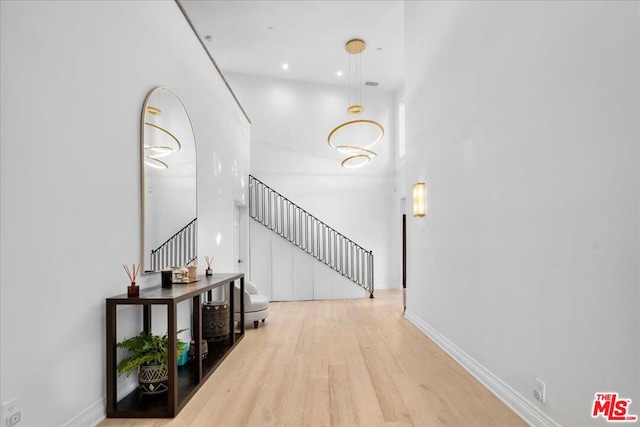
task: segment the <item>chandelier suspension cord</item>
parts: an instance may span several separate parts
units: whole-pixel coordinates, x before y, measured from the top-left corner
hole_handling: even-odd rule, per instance
[[[361,77],[361,68],[362,70],[361,63],[361,54],[358,54],[357,57],[357,73],[356,71],[357,76],[356,87],[357,99],[356,101],[357,105],[362,105],[361,100],[361,88],[362,84]]]
[[[352,68],[352,59],[350,54],[349,56],[349,84],[348,82],[349,88],[349,104],[347,105],[353,105],[352,94],[353,73]]]
[[[354,105],[357,101],[357,59],[355,63],[354,62],[353,55],[349,54],[349,105]]]
[[[349,54],[349,105],[362,105],[361,101],[362,97],[361,60],[361,54]],[[351,58],[355,56],[357,58]]]

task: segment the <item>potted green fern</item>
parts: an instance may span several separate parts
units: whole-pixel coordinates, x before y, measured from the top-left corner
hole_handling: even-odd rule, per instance
[[[121,361],[116,368],[119,375],[124,374],[128,376],[137,371],[138,375],[139,388],[143,394],[157,394],[165,392],[168,388],[168,337],[166,334],[160,335],[151,334],[143,331],[138,335],[124,340],[117,344],[117,347],[129,350],[130,354]],[[177,360],[187,349],[187,343],[178,340],[177,345]],[[187,329],[182,329],[177,332],[179,334]]]

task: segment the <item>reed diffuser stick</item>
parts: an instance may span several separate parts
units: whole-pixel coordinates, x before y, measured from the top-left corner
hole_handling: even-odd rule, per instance
[[[137,267],[133,263],[131,269],[129,269],[128,265],[124,264],[123,267],[129,278],[132,284],[135,284],[135,281],[138,274],[140,270],[140,268],[139,263]]]

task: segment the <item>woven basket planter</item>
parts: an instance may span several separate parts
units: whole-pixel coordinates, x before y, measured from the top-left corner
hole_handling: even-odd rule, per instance
[[[168,366],[156,364],[158,365],[141,365],[139,369],[138,378],[139,386],[141,393],[148,395],[153,395],[163,393],[168,390],[168,375],[169,373]]]
[[[202,338],[208,341],[216,342],[228,340],[230,331],[229,326],[230,315],[229,308],[229,303],[226,301],[213,301],[211,302],[206,302],[202,304]]]

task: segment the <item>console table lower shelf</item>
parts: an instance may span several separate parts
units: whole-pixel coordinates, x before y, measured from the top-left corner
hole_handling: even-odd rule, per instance
[[[215,346],[209,345],[209,353],[206,358],[202,360],[202,368],[203,374],[201,382],[196,382],[195,366],[190,362],[183,366],[178,367],[177,393],[179,405],[178,413],[228,355],[243,337],[240,333],[236,333],[235,343],[233,346],[217,344]],[[143,395],[138,388],[116,403],[117,418],[166,418],[171,410],[168,400],[168,394],[164,393],[157,395]]]
[[[244,300],[234,301],[233,285],[239,280],[240,296],[244,291],[244,275],[240,273],[232,274],[216,274],[212,276],[201,276],[199,281],[191,284],[163,288],[158,286],[140,291],[140,296],[131,298],[124,295],[107,298],[106,322],[107,382],[107,418],[174,418],[244,337]],[[169,348],[168,355],[169,377],[167,383],[168,391],[155,395],[144,394],[137,388],[119,400],[117,394],[117,350],[116,335],[118,305],[142,306],[143,321],[142,329],[147,332],[151,332],[151,306],[156,305],[166,305]],[[203,299],[212,300],[212,290],[224,286],[229,304],[229,337],[222,341],[207,343],[208,352],[205,358],[197,356],[182,366],[177,366],[177,306],[180,301],[191,300],[192,321],[191,328],[195,345],[195,355],[201,355],[202,329],[202,314],[201,310]],[[240,322],[236,331],[234,319],[234,306],[237,302],[240,306]]]

